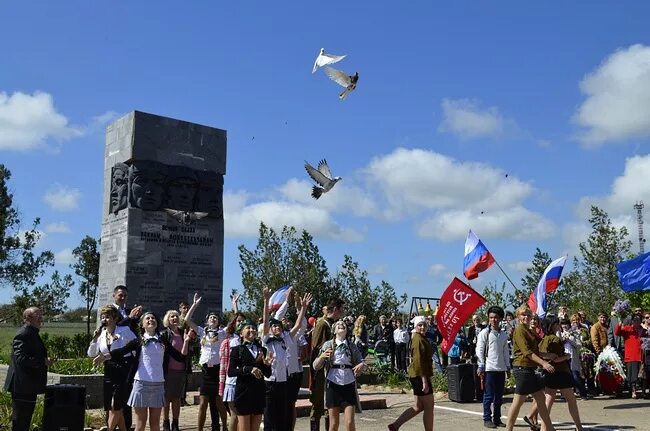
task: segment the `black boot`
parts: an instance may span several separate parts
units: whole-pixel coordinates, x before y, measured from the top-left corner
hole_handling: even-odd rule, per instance
[[[327,415],[325,418],[325,431],[329,431],[329,422],[330,424],[329,418]]]
[[[173,419],[172,422],[171,427],[171,431],[180,431],[179,428],[179,423],[178,419]]]
[[[320,420],[318,419],[311,419],[310,422],[310,431],[321,431],[319,430],[320,426],[319,427]]]
[[[170,431],[170,421],[168,420],[163,420],[163,431]]]

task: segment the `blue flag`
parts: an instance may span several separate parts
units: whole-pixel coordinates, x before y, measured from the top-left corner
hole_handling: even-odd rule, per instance
[[[621,262],[617,266],[617,273],[623,289],[626,292],[650,290],[650,252],[640,255],[633,259]]]

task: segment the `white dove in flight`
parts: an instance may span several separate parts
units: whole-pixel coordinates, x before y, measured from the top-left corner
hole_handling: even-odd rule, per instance
[[[347,56],[345,55],[340,56],[331,54],[326,54],[324,48],[321,48],[320,52],[316,59],[312,70],[312,74],[316,72],[319,68],[324,66],[330,64],[336,63],[344,59]]]
[[[332,189],[336,183],[342,179],[340,176],[332,177],[331,172],[326,160],[324,159],[318,163],[318,169],[316,169],[307,162],[305,160],[305,168],[310,177],[318,184],[313,187],[311,196],[315,199],[319,199],[322,194],[326,193]]]
[[[344,100],[350,92],[352,92],[356,88],[359,77],[358,71],[353,75],[347,75],[346,73],[336,69],[326,66],[325,69],[325,73],[334,81],[346,89],[339,95],[339,100]]]

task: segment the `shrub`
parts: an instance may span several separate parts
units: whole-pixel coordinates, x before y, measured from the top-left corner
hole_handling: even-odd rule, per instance
[[[4,430],[4,424],[11,424],[12,402],[10,393],[2,391],[0,391],[0,430]],[[33,415],[30,429],[35,430],[40,430],[42,424],[44,412],[44,400],[42,395],[37,398],[36,406]],[[105,420],[102,416],[92,415],[86,412],[84,421],[86,426],[91,426],[98,428],[105,424]]]

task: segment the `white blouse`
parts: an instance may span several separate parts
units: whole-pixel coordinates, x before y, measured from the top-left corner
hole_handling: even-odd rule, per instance
[[[200,365],[216,366],[220,366],[220,356],[219,351],[221,344],[228,336],[224,329],[218,329],[215,337],[208,337],[206,328],[198,326],[197,334],[200,340],[201,348],[201,352],[199,362]]]
[[[148,382],[164,382],[163,365],[165,347],[157,334],[153,336],[145,333],[143,339],[137,371],[134,378],[136,380]]]
[[[338,385],[346,385],[354,382],[355,380],[354,371],[350,368],[339,368],[331,367],[327,375],[328,380]],[[350,348],[346,340],[342,341],[342,342],[337,339],[335,342],[335,349],[331,365],[352,365],[351,358],[348,353]],[[338,347],[344,344],[348,348]]]
[[[125,347],[128,343],[136,338],[136,335],[132,332],[128,326],[116,326],[114,332],[112,342],[109,347],[107,336],[108,338],[107,329],[103,328],[97,340],[91,342],[87,351],[87,356],[94,358],[100,353],[104,355],[110,354],[111,350]],[[132,356],[128,352],[125,357]]]
[[[271,369],[272,371],[270,377],[265,377],[265,381],[286,382],[288,375],[289,358],[287,338],[292,338],[284,331],[279,337],[283,341],[268,341],[274,337],[266,336],[263,339],[263,344],[267,349],[268,351],[273,353],[273,360],[271,364]]]

